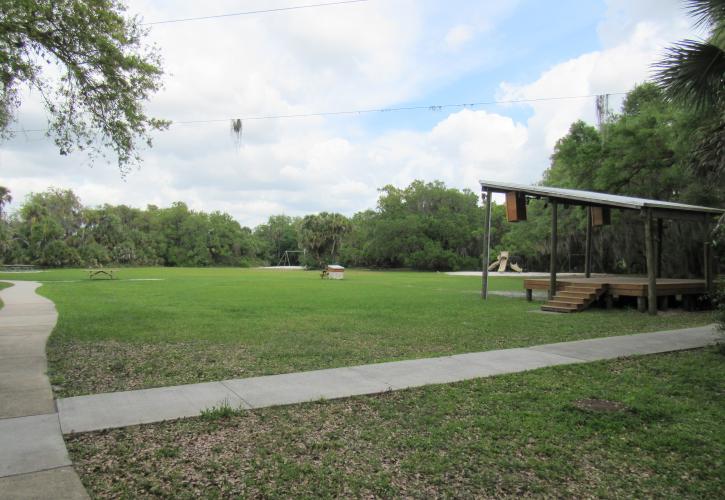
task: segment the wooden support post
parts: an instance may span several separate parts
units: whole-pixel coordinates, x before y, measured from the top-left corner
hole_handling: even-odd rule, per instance
[[[705,241],[704,246],[704,261],[703,265],[704,271],[704,277],[708,293],[713,293],[713,262],[710,242]]]
[[[550,266],[550,284],[548,294],[548,299],[550,300],[556,295],[556,283],[557,261],[557,247],[558,243],[557,230],[557,204],[556,200],[550,200],[552,214],[551,229],[551,243]]]
[[[585,254],[585,277],[590,279],[591,275],[591,259],[592,237],[592,213],[591,206],[586,206],[586,216],[587,220],[586,225],[586,231]]]
[[[690,294],[686,294],[688,295],[683,295],[683,306],[686,311],[691,311],[695,310],[695,297]]]
[[[659,305],[659,309],[662,311],[667,311],[669,307],[669,296],[659,296],[658,299]]]
[[[662,266],[663,232],[663,219],[659,218],[657,220],[656,247],[656,277],[661,279],[662,275]]]
[[[492,191],[487,188],[485,198],[485,214],[483,238],[484,249],[482,257],[483,262],[482,285],[482,291],[481,293],[482,299],[486,300],[488,292],[488,269],[490,257],[491,216],[491,203]]]
[[[656,278],[656,265],[653,221],[651,210],[647,208],[645,215],[645,242],[646,264],[648,280],[648,288],[647,301],[648,311],[650,315],[657,315],[657,301]]]
[[[533,291],[531,288],[527,288],[526,291],[526,300],[530,302],[532,301],[533,297]]]
[[[647,308],[646,303],[646,297],[642,296],[638,296],[637,299],[637,310],[642,313],[646,312]]]

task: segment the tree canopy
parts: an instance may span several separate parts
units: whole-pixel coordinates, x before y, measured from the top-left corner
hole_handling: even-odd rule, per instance
[[[685,4],[695,21],[695,25],[708,30],[708,37],[704,40],[683,40],[670,47],[662,60],[655,64],[655,81],[665,92],[670,99],[684,108],[692,110],[697,116],[697,123],[693,125],[694,134],[691,138],[694,145],[689,160],[690,167],[700,176],[704,184],[721,184],[725,176],[725,0],[687,0]]]
[[[199,266],[245,266],[259,262],[260,249],[250,229],[242,227],[230,215],[219,212],[207,213],[190,210],[184,203],[178,202],[167,208],[160,208],[150,205],[144,210],[121,205],[116,206],[84,207],[78,197],[70,190],[51,189],[29,195],[17,213],[3,223],[5,237],[3,243],[5,262],[23,262],[52,267],[71,266],[101,266],[110,264],[133,265]]]
[[[410,267],[418,269],[438,270],[476,267],[480,253],[481,231],[480,224],[482,213],[477,204],[478,196],[471,191],[448,188],[440,181],[429,183],[415,181],[403,190],[390,185],[381,189],[377,210],[353,219],[359,227],[354,229],[358,236],[350,242],[359,245],[356,253],[349,250],[345,253],[353,253],[361,264],[386,267]]]
[[[0,97],[0,133],[6,137],[12,134],[10,127],[21,104],[22,86],[32,89],[41,96],[49,116],[49,131],[63,156],[75,150],[86,150],[93,156],[104,156],[109,149],[115,156],[122,173],[139,160],[139,144],[151,145],[151,131],[166,127],[168,122],[148,116],[144,109],[144,102],[161,87],[163,73],[157,49],[144,44],[145,30],[137,17],[127,17],[121,0],[5,0],[0,3],[0,79],[2,86]]]
[[[705,28],[710,32],[706,40],[683,40],[668,48],[665,57],[654,66],[657,70],[656,80],[671,98],[691,106],[696,110],[707,113],[725,111],[725,0],[686,0],[685,4],[689,12],[694,18],[696,26]]]

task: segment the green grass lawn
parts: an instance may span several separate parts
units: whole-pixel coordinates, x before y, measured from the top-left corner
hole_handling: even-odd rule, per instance
[[[4,282],[0,282],[0,291],[6,288],[13,286],[11,283]],[[1,310],[4,305],[3,301],[0,298],[0,308]]]
[[[632,310],[592,311],[569,315],[540,314],[538,304],[519,299],[493,296],[486,302],[480,299],[480,278],[453,277],[438,273],[348,271],[343,281],[321,280],[316,272],[239,269],[186,269],[148,268],[120,270],[120,280],[88,280],[83,270],[62,270],[31,274],[1,275],[11,279],[43,280],[40,293],[55,301],[61,317],[48,345],[51,379],[58,395],[63,396],[195,382],[469,352],[699,325],[713,322],[711,313],[670,312],[653,317]],[[522,290],[521,278],[492,278],[492,290]]]
[[[725,402],[725,357],[716,348],[551,368],[529,372],[350,399],[256,410],[211,420],[201,418],[69,436],[67,443],[74,465],[92,497],[138,497],[161,496],[175,498],[284,497],[426,497],[495,498],[529,496],[556,498],[721,498],[725,487]],[[617,403],[615,411],[599,412],[584,408],[577,401],[595,398]]]

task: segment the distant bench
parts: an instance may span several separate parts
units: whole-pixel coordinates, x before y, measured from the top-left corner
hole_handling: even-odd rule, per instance
[[[34,265],[14,264],[6,264],[2,266],[4,272],[17,272],[34,271],[38,269]]]
[[[114,274],[118,272],[117,270],[113,269],[87,269],[89,279],[93,279],[104,276],[110,279],[114,279]]]

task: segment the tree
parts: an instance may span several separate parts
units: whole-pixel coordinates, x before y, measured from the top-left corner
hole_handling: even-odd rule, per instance
[[[273,266],[277,264],[286,251],[295,251],[299,249],[296,226],[299,224],[299,219],[291,217],[282,214],[280,215],[274,215],[269,217],[267,223],[259,225],[255,228],[254,235],[262,242],[264,246],[263,250],[264,256]]]
[[[77,196],[71,190],[51,189],[43,193],[30,193],[18,213],[19,219],[15,228],[15,238],[24,244],[23,260],[44,265],[58,266],[76,264],[79,259],[74,248],[79,242],[79,233],[83,224],[82,206]]]
[[[465,268],[476,268],[480,266],[482,210],[477,205],[477,195],[467,190],[461,191],[447,187],[440,181],[428,183],[419,180],[411,183],[407,188],[401,189],[388,185],[381,189],[377,210],[353,219],[354,224],[364,225],[353,230],[352,241],[361,241],[363,246],[357,253],[346,247],[344,254],[359,264],[387,267],[397,267],[402,266],[428,270],[443,270]]]
[[[4,186],[0,186],[0,221],[3,217],[5,204],[6,205],[12,201],[12,197],[10,194],[10,190]]]
[[[684,40],[670,47],[662,60],[655,64],[656,73],[655,80],[671,99],[675,102],[695,110],[699,116],[698,124],[693,139],[694,148],[688,165],[700,178],[703,184],[721,184],[725,179],[725,0],[686,0],[686,4],[690,13],[695,19],[695,25],[709,30],[709,35],[706,40]]]
[[[683,40],[669,48],[663,60],[655,64],[657,83],[675,100],[687,103],[702,111],[717,109],[722,114],[725,101],[725,0],[686,0],[687,9],[694,18],[696,26],[710,28],[710,35],[706,41]]]
[[[299,233],[298,238],[300,246],[306,250],[306,265],[321,267],[338,259],[342,243],[343,235],[350,231],[350,221],[343,214],[323,212],[319,214],[305,216],[300,222],[298,228]]]
[[[121,0],[5,0],[0,3],[0,78],[2,85],[0,96],[0,132],[5,138],[13,134],[8,128],[21,104],[20,87],[26,86],[37,91],[42,98],[49,116],[49,129],[62,156],[77,150],[87,150],[93,157],[111,150],[117,158],[119,168],[123,174],[139,160],[138,143],[151,144],[150,131],[166,128],[168,122],[150,117],[144,112],[143,103],[161,87],[162,70],[157,50],[142,43],[147,33],[137,17],[125,17],[125,7]],[[63,74],[58,79],[47,76],[49,65],[57,65]]]
[[[6,254],[11,245],[11,232],[5,217],[4,209],[5,205],[11,202],[12,198],[10,194],[10,190],[3,186],[0,186],[0,259],[2,259],[4,254]]]
[[[595,183],[596,171],[601,164],[602,156],[602,142],[599,132],[593,127],[580,120],[570,126],[568,134],[557,142],[552,159],[551,167],[544,172],[543,181],[544,185],[566,188],[595,189]]]

